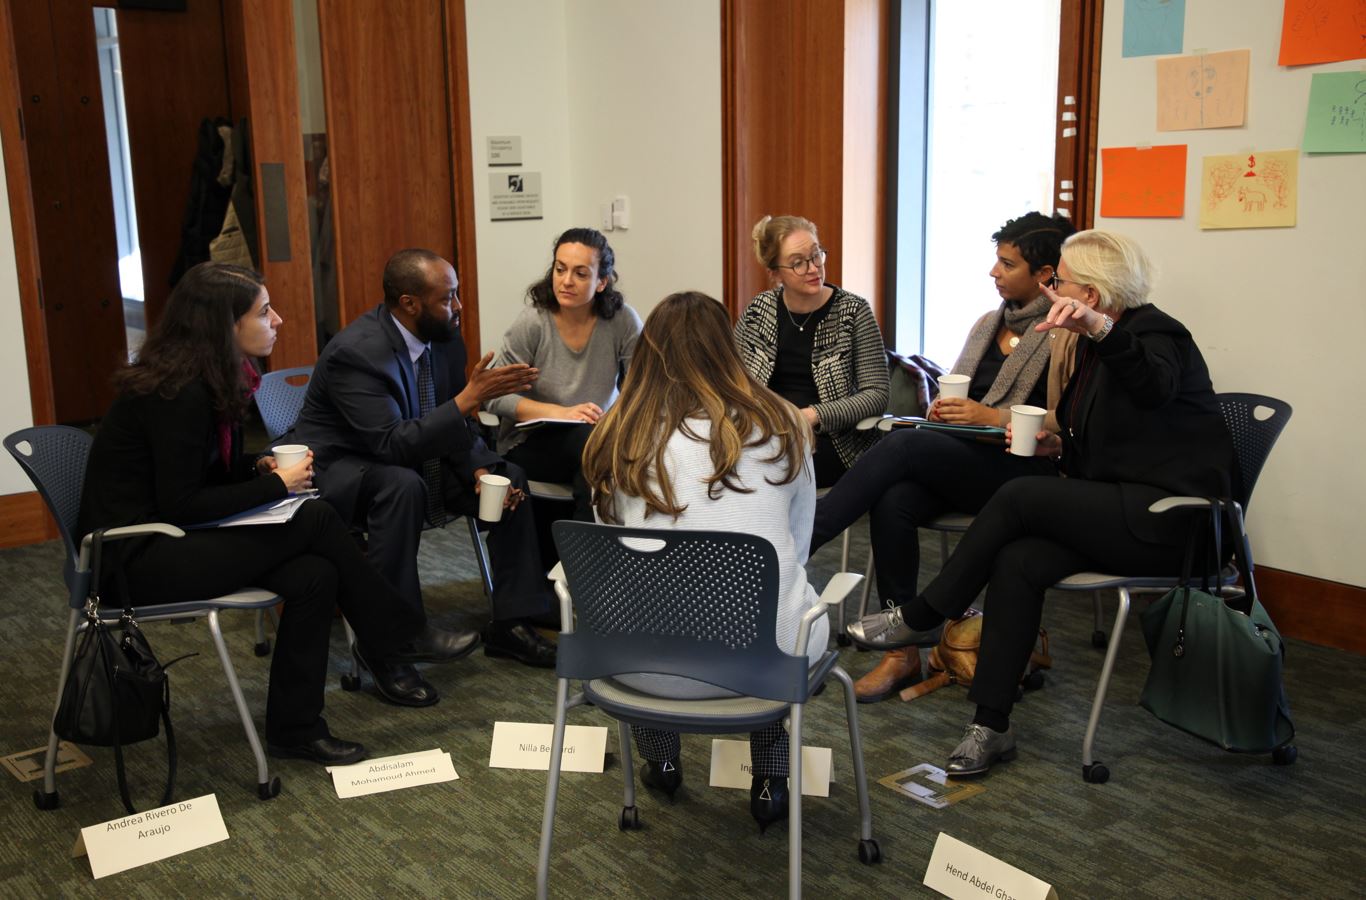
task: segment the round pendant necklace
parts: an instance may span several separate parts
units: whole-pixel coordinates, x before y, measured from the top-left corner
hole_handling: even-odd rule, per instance
[[[1012,334],[1008,341],[1008,346],[1013,349],[1019,345],[1020,341],[1020,336]]]
[[[792,324],[800,332],[804,332],[804,328],[814,314],[819,308],[808,313],[799,325],[797,321],[793,316],[789,309],[784,302],[783,307],[788,317]]]

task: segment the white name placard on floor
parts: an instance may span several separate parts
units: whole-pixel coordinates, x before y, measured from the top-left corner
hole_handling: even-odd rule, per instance
[[[981,900],[985,898],[1011,898],[1015,900],[1056,900],[1056,894],[1049,884],[942,832],[938,836],[923,882],[927,886],[954,900]]]
[[[489,762],[490,767],[523,769],[549,771],[553,724],[509,722],[495,722]],[[586,726],[566,725],[560,771],[602,773],[604,768],[608,728],[601,726]]]
[[[713,739],[710,781],[710,786],[749,789],[753,775],[750,761],[749,742],[726,739]],[[803,796],[828,797],[830,785],[833,780],[832,761],[832,752],[830,748],[803,746],[802,791]]]
[[[368,760],[353,765],[328,767],[327,771],[332,774],[338,797],[344,799],[418,786],[457,780],[458,776],[454,769],[450,754],[438,749]]]
[[[215,795],[210,794],[149,810],[81,829],[81,841],[89,859],[93,877],[97,879],[228,839],[228,834]]]

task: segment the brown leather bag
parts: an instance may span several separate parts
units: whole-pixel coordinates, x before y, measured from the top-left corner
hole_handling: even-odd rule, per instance
[[[982,612],[970,608],[963,617],[950,620],[946,623],[940,642],[931,651],[928,663],[928,675],[919,683],[903,689],[900,693],[902,701],[908,701],[929,693],[947,684],[971,685],[976,670],[981,640]],[[1040,646],[1032,652],[1029,663],[1021,677],[1022,685],[1035,673],[1042,669],[1051,668],[1048,633],[1041,628],[1039,634]]]

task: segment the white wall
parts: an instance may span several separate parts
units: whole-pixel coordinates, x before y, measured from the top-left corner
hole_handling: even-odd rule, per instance
[[[1364,336],[1366,328],[1366,155],[1300,155],[1298,224],[1295,228],[1201,231],[1197,225],[1202,156],[1299,148],[1311,75],[1319,72],[1361,69],[1362,61],[1285,69],[1276,65],[1283,7],[1281,0],[1208,0],[1187,5],[1184,50],[1252,49],[1246,127],[1160,133],[1155,130],[1155,57],[1122,58],[1122,3],[1107,3],[1101,75],[1099,146],[1188,143],[1185,215],[1182,219],[1097,218],[1097,226],[1129,234],[1141,242],[1161,271],[1153,300],[1190,327],[1210,366],[1217,390],[1257,392],[1283,398],[1295,411],[1259,482],[1249,516],[1257,563],[1354,585],[1366,585],[1366,555],[1361,552],[1360,531],[1366,506],[1366,472],[1361,463],[1361,447],[1366,444]]]
[[[33,422],[27,370],[27,365],[9,199],[2,154],[0,156],[0,383],[6,384],[6,389],[0,392],[0,436],[9,434],[18,429],[31,426]],[[7,453],[0,453],[0,494],[12,494],[32,490],[32,484]]]
[[[609,233],[628,302],[644,316],[666,293],[694,287],[719,297],[722,283],[721,191],[720,0],[572,0],[471,0],[466,4],[478,252],[481,341],[485,350],[496,348],[523,303],[524,289],[548,267],[554,238],[569,226],[600,227],[599,204],[619,194],[631,197],[632,228]],[[523,170],[542,173],[544,219],[526,222],[492,222],[488,210],[488,173],[520,170],[487,167],[486,138],[506,134],[522,137]]]

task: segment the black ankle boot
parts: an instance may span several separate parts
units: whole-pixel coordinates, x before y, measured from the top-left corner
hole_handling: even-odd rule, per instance
[[[752,780],[750,804],[750,813],[758,824],[762,835],[770,824],[787,818],[789,798],[788,782],[786,778],[759,777],[755,776]]]
[[[664,791],[671,801],[682,781],[681,765],[678,757],[664,762],[646,761],[640,771],[640,777],[643,785]]]

